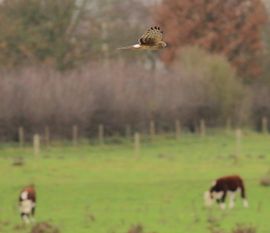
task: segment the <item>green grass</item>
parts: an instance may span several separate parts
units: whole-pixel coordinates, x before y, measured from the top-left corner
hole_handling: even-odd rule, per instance
[[[208,218],[214,216],[224,230],[230,229],[237,223],[247,223],[256,226],[259,233],[269,233],[270,225],[269,217],[270,209],[270,188],[266,188],[259,185],[259,180],[270,168],[270,136],[258,134],[246,130],[243,136],[241,147],[241,155],[236,161],[235,156],[235,142],[234,135],[223,134],[219,132],[214,132],[203,138],[195,135],[185,134],[178,140],[168,136],[160,136],[151,142],[146,140],[143,142],[139,158],[135,158],[132,143],[125,140],[113,140],[119,144],[108,143],[104,145],[90,144],[85,141],[77,147],[73,147],[66,143],[57,143],[49,148],[42,148],[40,159],[34,159],[31,147],[20,148],[14,144],[0,144],[0,201],[0,232],[11,233],[19,232],[13,228],[21,223],[16,206],[19,191],[23,185],[33,182],[36,184],[38,197],[36,221],[49,221],[58,226],[63,233],[126,233],[132,224],[142,224],[146,233],[154,232],[161,233],[204,233],[209,232]],[[250,208],[244,209],[238,197],[235,209],[222,211],[216,206],[209,210],[203,207],[202,196],[203,192],[208,189],[213,179],[227,174],[239,174],[245,178]],[[20,167],[12,165],[12,160],[18,156],[25,158],[25,165]],[[20,232],[29,232],[29,229],[25,229]]]

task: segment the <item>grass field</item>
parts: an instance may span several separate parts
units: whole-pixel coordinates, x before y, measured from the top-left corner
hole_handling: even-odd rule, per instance
[[[270,168],[270,136],[247,131],[243,135],[241,147],[241,156],[235,160],[235,143],[234,134],[227,134],[219,132],[214,132],[203,138],[197,135],[183,134],[179,140],[166,136],[159,136],[153,141],[143,141],[139,159],[135,158],[132,143],[126,140],[114,139],[114,143],[100,145],[83,142],[78,147],[73,147],[67,143],[56,143],[48,148],[42,148],[40,159],[34,159],[31,147],[20,148],[14,144],[0,144],[0,182],[1,186],[0,199],[0,232],[8,233],[23,232],[30,232],[29,228],[19,230],[14,228],[21,223],[16,205],[19,191],[23,186],[33,181],[36,185],[38,197],[36,221],[48,221],[58,226],[62,233],[127,233],[131,225],[140,224],[144,227],[144,233],[208,233],[209,220],[215,220],[222,229],[229,230],[237,223],[245,223],[255,225],[259,233],[270,233],[270,188],[259,186],[259,180]],[[202,194],[210,185],[214,178],[230,174],[240,174],[246,181],[248,199],[250,204],[249,209],[243,209],[241,200],[236,200],[236,207],[232,210],[221,211],[217,205],[209,210],[203,207]],[[25,158],[25,166],[13,166],[12,162],[17,155]]]

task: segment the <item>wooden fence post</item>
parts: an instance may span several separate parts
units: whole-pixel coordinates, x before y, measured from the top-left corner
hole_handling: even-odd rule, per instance
[[[49,146],[50,142],[50,130],[48,126],[45,126],[44,132],[45,134],[45,140],[46,146]]]
[[[268,132],[268,119],[266,117],[262,117],[262,133],[267,134]]]
[[[134,136],[134,150],[135,158],[139,158],[140,154],[140,135],[139,133],[135,133]]]
[[[20,147],[23,147],[24,143],[24,128],[23,127],[19,127],[18,132],[19,139],[19,143]]]
[[[155,125],[155,123],[152,119],[150,122],[149,134],[150,132],[150,139],[153,140],[155,136],[156,132]]]
[[[181,127],[180,122],[181,121],[177,120],[175,122],[175,132],[176,138],[177,140],[180,136],[181,132]]]
[[[72,138],[73,146],[77,146],[78,140],[78,129],[77,125],[74,125],[72,128]]]
[[[242,130],[238,128],[238,130],[237,128],[235,132],[236,142],[236,162],[238,161],[240,157],[242,152],[241,153],[242,147],[241,149],[242,137]]]
[[[103,124],[100,124],[98,127],[98,134],[99,142],[100,144],[104,144],[104,128]]]
[[[33,138],[33,144],[34,154],[35,158],[39,158],[40,154],[40,136],[37,134],[35,134]]]
[[[206,120],[202,119],[200,121],[200,135],[204,137],[206,133],[206,130],[205,121]]]

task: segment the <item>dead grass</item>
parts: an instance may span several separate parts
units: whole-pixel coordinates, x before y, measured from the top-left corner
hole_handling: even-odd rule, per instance
[[[270,173],[269,171],[266,175],[261,178],[260,183],[261,185],[267,187],[265,186],[270,186]]]
[[[13,159],[12,164],[14,166],[23,166],[25,163],[24,159],[22,158],[24,157],[17,157]]]
[[[60,233],[59,229],[57,227],[50,224],[46,222],[41,222],[36,224],[32,227],[31,232],[32,233]]]
[[[248,226],[239,224],[239,225],[236,226],[232,231],[232,233],[256,233],[256,228],[252,226]]]
[[[127,233],[143,233],[144,232],[143,227],[142,225],[138,224],[136,225],[131,226]]]

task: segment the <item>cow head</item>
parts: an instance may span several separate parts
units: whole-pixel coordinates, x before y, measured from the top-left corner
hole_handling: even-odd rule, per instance
[[[206,191],[205,193],[204,191],[204,205],[207,207],[209,207],[213,204],[214,200],[212,193],[210,191]]]
[[[206,207],[209,207],[215,202],[220,204],[221,203],[221,199],[223,195],[223,191],[218,192],[214,191],[209,190],[211,191],[206,191],[204,194],[204,203]]]

